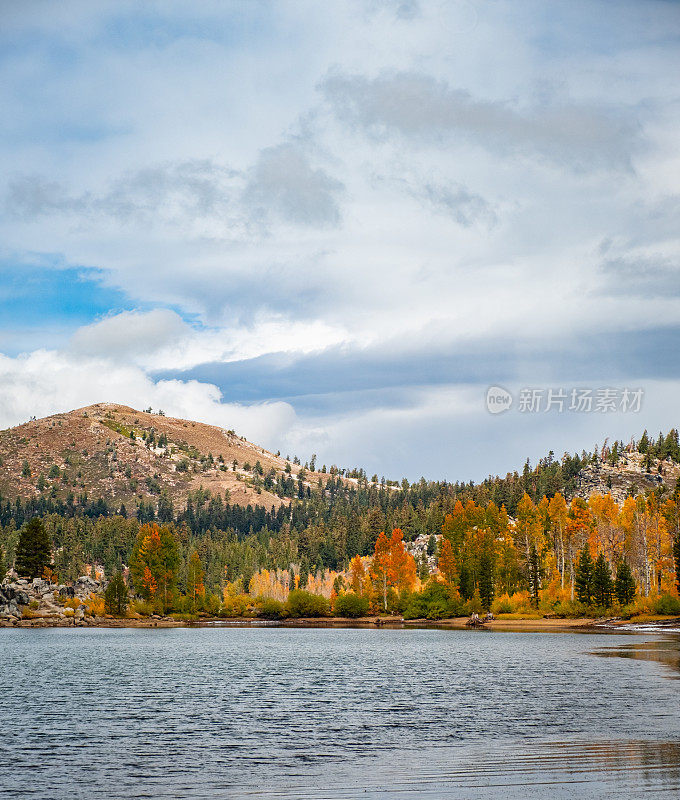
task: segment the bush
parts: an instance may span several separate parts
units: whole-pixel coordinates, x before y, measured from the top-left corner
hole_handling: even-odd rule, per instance
[[[506,614],[513,613],[513,606],[510,598],[506,593],[493,602],[491,610],[495,615],[500,614]]]
[[[680,615],[680,600],[668,594],[663,594],[655,601],[655,610],[657,614],[664,615]]]
[[[244,593],[234,594],[225,593],[222,605],[219,612],[220,616],[232,618],[248,616],[252,616],[252,600],[250,596]]]
[[[411,619],[426,618],[434,620],[459,616],[465,612],[465,607],[457,596],[452,597],[450,588],[437,580],[430,580],[422,592],[411,595],[403,613],[405,619]]]
[[[286,605],[289,615],[294,618],[309,617],[320,617],[329,615],[330,608],[328,600],[322,596],[313,594],[302,590],[294,590],[289,593],[288,601]]]
[[[133,604],[133,609],[135,613],[144,616],[149,616],[154,613],[153,604],[149,601],[142,599],[136,599]]]
[[[334,611],[336,616],[355,618],[366,616],[368,612],[369,602],[367,598],[361,597],[352,592],[348,592],[339,595],[335,600]]]
[[[257,602],[258,610],[258,615],[266,619],[274,620],[283,619],[288,616],[287,610],[285,605],[283,602],[270,598],[258,598]]]

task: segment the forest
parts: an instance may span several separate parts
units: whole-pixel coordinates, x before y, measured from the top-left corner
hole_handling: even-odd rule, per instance
[[[634,487],[620,504],[608,493],[594,493],[587,500],[573,493],[579,470],[600,460],[614,465],[630,446],[615,441],[611,446],[556,460],[552,452],[532,468],[527,461],[522,471],[472,484],[421,481],[411,484],[368,481],[361,470],[354,484],[334,474],[318,487],[271,511],[259,506],[241,507],[201,489],[191,494],[183,507],[176,510],[166,494],[156,504],[141,502],[133,514],[83,494],[52,506],[50,498],[0,498],[0,573],[16,565],[21,536],[32,520],[39,518],[50,546],[45,565],[56,581],[69,582],[89,570],[123,578],[141,613],[157,610],[184,613],[295,615],[289,603],[307,604],[309,614],[353,611],[398,613],[411,618],[440,618],[488,610],[503,614],[575,616],[590,611],[622,610],[680,614],[678,579],[680,568],[680,492],[661,483],[655,492],[636,493]],[[650,470],[680,462],[677,430],[652,440],[645,431],[636,446]]]

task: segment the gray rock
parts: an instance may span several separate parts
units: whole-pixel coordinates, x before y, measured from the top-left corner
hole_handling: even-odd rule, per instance
[[[23,605],[25,606],[29,604],[30,600],[29,596],[27,592],[22,590],[16,591],[15,600],[17,605]]]

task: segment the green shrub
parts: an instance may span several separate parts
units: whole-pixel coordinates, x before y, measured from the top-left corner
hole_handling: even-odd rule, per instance
[[[309,617],[320,617],[329,615],[330,608],[328,600],[322,596],[313,594],[302,590],[294,590],[289,593],[288,601],[286,605],[289,615],[294,618]]]
[[[406,619],[416,619],[420,618],[439,619],[460,616],[464,611],[464,606],[458,598],[452,598],[449,587],[437,580],[430,580],[422,592],[410,595],[402,616]]]
[[[287,610],[285,605],[283,602],[270,598],[258,598],[257,604],[258,608],[258,616],[272,620],[283,619],[288,616]]]
[[[655,601],[655,610],[657,614],[664,615],[680,615],[680,600],[668,594],[663,594]]]
[[[369,606],[369,602],[367,598],[361,597],[352,592],[348,592],[339,595],[336,599],[334,608],[335,616],[355,618],[366,616]]]

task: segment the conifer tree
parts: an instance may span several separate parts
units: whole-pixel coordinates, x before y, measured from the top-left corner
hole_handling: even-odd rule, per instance
[[[611,606],[614,589],[610,568],[602,552],[600,552],[593,568],[592,591],[594,602],[601,607],[606,608]]]
[[[460,567],[459,580],[459,591],[463,600],[469,600],[474,596],[475,588],[474,579],[474,575],[469,566],[466,562],[463,562]]]
[[[128,594],[126,585],[120,572],[116,572],[110,580],[105,592],[105,608],[107,613],[117,617],[124,617],[127,611],[128,603]]]
[[[479,591],[483,609],[489,610],[493,601],[494,595],[494,569],[493,560],[489,552],[483,552],[480,558],[479,570]]]
[[[40,518],[34,517],[21,530],[16,552],[15,569],[20,576],[33,578],[41,577],[46,567],[50,566],[52,562],[51,555],[51,545],[49,537]]]
[[[626,605],[632,601],[635,596],[636,590],[636,584],[630,566],[626,560],[623,560],[618,563],[615,584],[615,593],[618,600],[622,605]]]
[[[540,567],[538,553],[536,547],[532,544],[530,551],[528,564],[529,576],[529,582],[533,605],[538,609],[539,600],[540,578]]]
[[[591,604],[593,592],[593,563],[587,543],[579,554],[575,578],[575,585],[577,596],[579,601],[587,605]]]

